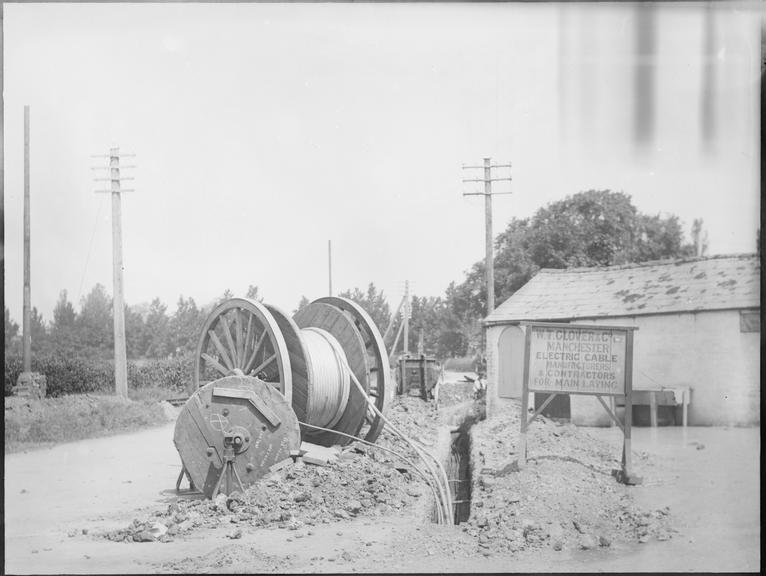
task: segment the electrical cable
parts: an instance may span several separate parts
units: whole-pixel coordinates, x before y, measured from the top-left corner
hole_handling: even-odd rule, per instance
[[[398,457],[419,474],[426,484],[431,490],[434,496],[436,505],[440,508],[440,504],[436,491],[432,483],[433,480],[428,478],[426,474],[404,455],[394,450],[365,440],[353,435],[299,421],[300,425],[315,429],[340,435],[352,439],[361,443],[381,450],[392,454]],[[443,516],[443,511],[439,508],[438,513]]]
[[[101,210],[103,206],[105,198],[102,198],[100,203],[99,203],[93,230],[90,240],[88,250],[86,257],[86,261],[78,290],[78,294],[76,302],[78,302],[82,294],[82,287],[87,269],[88,264],[91,253],[93,242],[98,225],[98,220],[100,216]]]
[[[351,378],[367,402],[373,410],[393,432],[413,448],[423,461],[436,479],[439,487],[439,492],[446,510],[451,511],[453,508],[448,478],[441,463],[431,454],[426,450],[417,446],[413,441],[408,438],[387,418],[382,413],[366,393],[353,372],[349,369]],[[453,517],[449,513],[447,516],[448,524],[454,524]],[[428,460],[429,456],[436,464],[437,473],[434,468]],[[441,482],[437,480],[441,474]]]

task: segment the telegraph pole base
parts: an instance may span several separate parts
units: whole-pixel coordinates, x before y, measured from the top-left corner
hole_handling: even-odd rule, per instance
[[[621,469],[613,469],[611,472],[618,482],[627,485],[641,485],[643,482],[643,478],[630,472],[626,472],[625,470]]]

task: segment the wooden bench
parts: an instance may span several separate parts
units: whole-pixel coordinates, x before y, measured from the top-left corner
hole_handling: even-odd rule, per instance
[[[682,406],[682,425],[686,428],[688,419],[688,406],[690,402],[690,396],[691,388],[687,386],[676,386],[674,387],[664,387],[652,389],[633,389],[631,397],[633,405],[648,405],[650,410],[650,424],[653,428],[657,426],[657,406]],[[616,405],[624,405],[624,396],[616,396]]]

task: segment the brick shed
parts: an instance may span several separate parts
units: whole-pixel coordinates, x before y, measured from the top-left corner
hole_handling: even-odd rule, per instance
[[[506,398],[519,398],[522,390],[524,328],[518,325],[523,321],[576,322],[582,324],[635,326],[633,386],[636,391],[690,386],[689,425],[760,425],[760,259],[754,255],[735,255],[648,263],[600,268],[542,269],[525,285],[484,320],[487,338],[488,406],[490,413]],[[594,397],[570,396],[563,409],[574,420],[602,410]]]

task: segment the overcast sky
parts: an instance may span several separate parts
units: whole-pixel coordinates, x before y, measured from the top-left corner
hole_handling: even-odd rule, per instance
[[[512,165],[513,182],[496,186],[513,194],[494,199],[495,234],[500,233],[512,216],[527,217],[546,204],[582,190],[601,187],[627,192],[641,212],[678,214],[688,235],[694,217],[704,219],[712,254],[753,252],[759,219],[758,141],[761,7],[757,4],[728,4],[710,11],[692,4],[663,5],[650,15],[649,57],[640,38],[647,17],[631,5],[427,4],[34,5],[4,4],[5,299],[13,317],[20,322],[22,305],[23,105],[31,106],[32,302],[49,321],[60,289],[76,303],[99,281],[112,293],[110,199],[95,191],[92,154],[106,153],[111,145],[136,154],[133,192],[123,196],[123,229],[126,302],[135,305],[159,297],[173,310],[180,294],[205,304],[228,288],[240,296],[254,283],[268,302],[292,311],[303,294],[312,300],[327,293],[327,240],[333,244],[333,285],[336,291],[373,282],[396,304],[408,278],[416,295],[437,296],[484,254],[483,198],[461,196],[477,187],[461,183],[461,164],[478,164],[484,156]],[[650,115],[649,136],[636,133],[635,120],[637,108]],[[713,119],[707,128],[700,125],[703,112]],[[635,68],[648,65],[649,79]]]

